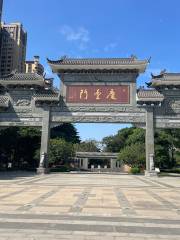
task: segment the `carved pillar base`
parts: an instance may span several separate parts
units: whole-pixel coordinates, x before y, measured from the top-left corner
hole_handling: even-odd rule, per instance
[[[50,169],[49,168],[45,168],[39,167],[41,168],[37,168],[37,174],[40,175],[46,174],[50,173]]]
[[[156,171],[147,171],[146,169],[145,174],[145,176],[148,177],[157,177],[158,175]]]

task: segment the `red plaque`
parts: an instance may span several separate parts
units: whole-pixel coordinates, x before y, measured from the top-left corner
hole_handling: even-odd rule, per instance
[[[67,92],[66,101],[69,103],[108,103],[125,104],[129,104],[130,102],[129,86],[127,85],[120,85],[122,86],[112,85],[105,86],[99,85],[92,86],[80,85],[78,85],[73,86],[67,86]]]

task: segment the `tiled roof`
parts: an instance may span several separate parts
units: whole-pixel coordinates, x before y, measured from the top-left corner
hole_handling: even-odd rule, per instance
[[[33,97],[35,101],[59,101],[59,94],[57,93],[52,93],[52,92],[50,93],[46,92],[48,93],[42,93],[34,94],[34,95]]]
[[[15,81],[13,80],[22,81],[31,81],[44,80],[43,76],[39,75],[36,73],[11,73],[11,74],[4,76],[3,75],[0,79],[0,81],[6,80],[7,81]]]
[[[103,70],[109,69],[108,70],[112,69],[112,70],[116,69],[117,70],[124,69],[139,70],[140,72],[144,72],[146,67],[148,63],[148,60],[139,60],[135,57],[130,57],[132,58],[84,58],[80,59],[76,58],[63,58],[59,60],[56,61],[48,60],[49,65],[51,66],[54,72],[58,72],[58,70],[100,70],[98,69]]]
[[[0,107],[9,107],[9,97],[8,96],[4,96],[0,95]]]
[[[11,74],[4,76],[0,77],[0,85],[32,85],[44,85],[44,80],[43,76],[39,75],[36,73],[11,73]]]
[[[165,73],[161,73],[158,75],[152,75],[152,79],[150,84],[149,85],[153,87],[158,86],[170,86],[168,85],[175,86],[180,86],[180,73],[167,73],[163,72]]]
[[[161,75],[161,73],[158,75],[153,75],[152,73],[152,79],[156,79],[171,80],[176,80],[180,81],[180,73],[165,73],[167,72],[163,73]]]
[[[164,99],[164,98],[163,94],[162,94],[156,90],[152,89],[151,90],[147,89],[149,90],[143,89],[139,89],[137,95],[137,99],[138,97],[137,101],[163,101]]]
[[[126,64],[143,63],[147,62],[146,60],[144,61],[137,60],[136,58],[86,58],[82,59],[74,58],[63,58],[65,59],[55,60],[57,61],[49,60],[48,58],[48,63],[52,64],[69,65],[117,65]]]

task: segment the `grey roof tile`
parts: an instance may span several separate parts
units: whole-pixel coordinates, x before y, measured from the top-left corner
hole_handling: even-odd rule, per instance
[[[0,85],[4,86],[13,85],[30,85],[28,86],[34,85],[43,86],[45,85],[45,81],[43,76],[39,75],[36,73],[11,73],[11,74],[4,76],[0,77]]]
[[[43,76],[39,75],[36,73],[11,73],[11,74],[4,76],[3,75],[0,79],[0,81],[5,81],[3,80],[10,81],[34,81],[41,80],[45,81],[44,80]]]
[[[64,58],[66,59],[55,60],[57,61],[49,60],[48,58],[48,62],[52,64],[67,65],[110,65],[129,64],[138,63],[142,62],[143,63],[148,61],[144,60],[142,61],[135,59],[137,58],[84,58],[80,59],[76,58]]]
[[[48,62],[54,72],[59,73],[69,71],[113,71],[128,70],[133,71],[144,72],[149,61],[147,60],[139,60],[135,57],[131,57],[132,58],[84,58],[80,59],[76,58],[63,58],[59,60],[55,61],[49,60],[48,58]]]
[[[9,103],[10,101],[8,96],[6,96],[0,95],[0,107],[9,107]]]
[[[163,74],[156,75],[152,75],[152,79],[150,83],[148,84],[153,87],[164,86],[180,86],[180,73],[161,73]]]
[[[54,93],[50,92],[52,93],[47,92],[47,93],[45,92],[43,93],[38,93],[33,95],[34,100],[37,101],[59,101],[59,95],[58,93]]]
[[[138,89],[137,98],[138,96],[138,101],[163,101],[164,99],[164,98],[163,94],[162,94],[156,90],[154,89],[147,90],[145,89],[140,89],[139,91]]]

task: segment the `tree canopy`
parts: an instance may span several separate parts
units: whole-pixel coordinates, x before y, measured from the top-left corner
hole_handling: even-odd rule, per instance
[[[28,127],[11,127],[0,130],[0,168],[7,168],[10,162],[12,165],[13,169],[32,169],[37,167],[39,163],[39,157],[41,137],[41,133],[40,128]],[[145,130],[133,127],[119,130],[117,134],[113,136],[108,136],[103,139],[104,151],[119,153],[119,160],[132,166],[138,166],[143,167],[145,164]],[[93,140],[89,140],[81,142],[75,126],[69,123],[65,123],[57,127],[56,127],[51,130],[50,152],[50,164],[58,164],[61,162],[70,161],[68,160],[75,155],[75,151],[94,152],[98,152],[101,150],[97,142]],[[155,130],[155,166],[162,168],[171,168],[180,163],[180,129],[164,129],[164,130]]]
[[[129,128],[126,128],[118,131],[117,135],[107,137],[102,140],[105,145],[104,151],[119,152],[119,160],[123,162],[132,166],[138,166],[143,167],[145,164],[145,130],[138,128],[133,127]],[[180,159],[180,129],[163,129],[155,131],[155,166],[162,168],[172,168],[177,164]]]
[[[138,143],[133,143],[124,147],[120,152],[118,156],[119,161],[132,167],[137,167],[144,168],[145,164],[145,148],[144,143],[136,142]]]
[[[113,136],[114,135],[103,138],[102,142],[105,146],[104,151],[109,152],[118,152],[125,147],[126,143],[126,141],[129,135],[132,134],[134,128],[126,128],[119,130],[117,134]]]
[[[88,140],[86,141],[82,141],[81,143],[77,144],[74,145],[75,149],[75,151],[84,152],[100,152],[100,150],[98,146],[98,143],[94,140]]]
[[[0,168],[4,167],[7,168],[8,162],[12,164],[13,168],[27,168],[25,167],[31,168],[35,168],[38,166],[38,162],[34,159],[34,154],[36,150],[40,148],[40,129],[38,128],[29,127],[25,128],[25,127],[20,128],[16,127],[9,127],[11,128],[2,129],[0,132]]]
[[[60,125],[51,129],[51,139],[59,138],[63,139],[68,142],[75,143],[80,143],[80,138],[76,128],[75,128],[73,124],[69,123],[64,123]]]
[[[50,165],[57,165],[69,163],[67,162],[75,155],[75,151],[72,143],[65,141],[65,139],[51,139],[50,142],[49,160]]]
[[[40,155],[41,133],[40,128],[28,127],[11,127],[0,130],[0,169],[7,169],[10,162],[13,169],[34,169],[38,167]],[[57,161],[57,152],[59,155],[59,159],[63,160],[62,153],[68,158],[73,153],[74,149],[73,144],[81,142],[76,129],[71,123],[65,123],[51,130],[51,138],[54,139],[50,141],[50,151],[51,161]]]

